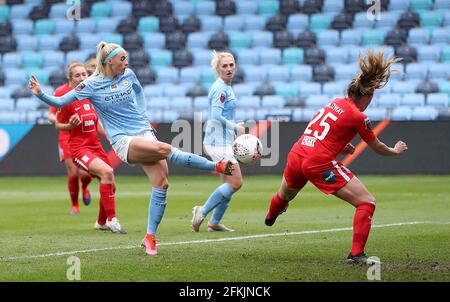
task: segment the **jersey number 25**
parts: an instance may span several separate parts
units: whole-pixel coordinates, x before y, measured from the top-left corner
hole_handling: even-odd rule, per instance
[[[326,109],[322,108],[318,113],[310,122],[304,132],[305,134],[310,135],[313,131],[309,128],[314,124],[320,119],[321,119],[319,125],[320,126],[324,128],[320,134],[319,131],[315,130],[313,134],[313,136],[320,140],[324,139],[328,133],[330,129],[330,125],[326,120],[329,118],[334,121],[335,121],[339,118],[333,114],[334,113],[329,112],[324,115]]]

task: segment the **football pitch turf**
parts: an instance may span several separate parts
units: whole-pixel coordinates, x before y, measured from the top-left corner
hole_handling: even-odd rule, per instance
[[[69,214],[70,205],[65,177],[0,177],[0,281],[67,281],[67,271],[74,263],[69,256],[79,257],[81,281],[222,281],[226,282],[245,281],[301,282],[306,281],[367,281],[367,266],[348,265],[345,260],[351,245],[354,208],[333,196],[326,196],[310,184],[291,202],[287,212],[280,216],[273,227],[264,226],[264,219],[271,196],[278,188],[281,176],[244,176],[244,187],[234,197],[222,222],[237,231],[229,233],[206,233],[206,219],[199,233],[192,232],[190,226],[192,207],[203,203],[219,182],[219,176],[171,176],[168,197],[168,205],[157,235],[160,242],[157,257],[145,256],[144,250],[139,246],[146,230],[148,202],[151,188],[145,176],[127,177],[118,175],[116,179],[117,184],[116,201],[117,215],[129,234],[121,235],[92,229],[98,214],[98,180],[90,184],[93,200],[91,205],[85,206],[80,202],[81,214],[75,217]],[[366,253],[381,259],[378,278],[382,281],[450,281],[450,176],[359,176],[377,200],[377,208],[373,220],[373,226],[366,248]]]

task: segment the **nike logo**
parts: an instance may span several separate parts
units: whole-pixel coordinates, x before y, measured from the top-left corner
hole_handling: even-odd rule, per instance
[[[79,111],[77,110],[81,109],[81,107],[77,107],[76,109],[75,107],[75,111]]]

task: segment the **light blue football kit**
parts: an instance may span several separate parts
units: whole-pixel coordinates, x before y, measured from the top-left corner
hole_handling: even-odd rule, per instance
[[[231,146],[236,137],[237,131],[237,125],[235,121],[235,106],[236,98],[231,86],[227,84],[219,77],[213,84],[208,95],[209,105],[209,119],[208,119],[203,142],[205,146],[222,147],[227,146]],[[204,217],[213,210],[212,216],[209,222],[212,224],[218,224],[222,219],[232,197],[235,192],[231,186],[227,183],[223,183],[211,194],[203,206],[201,212]]]
[[[41,92],[37,97],[51,106],[61,107],[77,100],[89,99],[93,105],[104,127],[111,145],[113,145],[122,138],[128,136],[134,136],[152,129],[146,116],[146,102],[142,88],[136,76],[132,70],[127,68],[123,75],[119,75],[111,79],[102,75],[91,76],[80,84],[73,90],[61,97],[55,97]],[[215,163],[195,154],[184,152],[176,148],[172,148],[167,160],[175,164],[202,170],[214,171],[216,167]],[[159,188],[152,188],[152,195],[149,206],[149,220],[147,232],[154,235],[163,215],[166,203],[166,190]]]

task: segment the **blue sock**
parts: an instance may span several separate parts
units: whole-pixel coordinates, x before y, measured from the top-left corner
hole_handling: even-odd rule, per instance
[[[166,206],[166,198],[167,190],[165,189],[157,188],[153,187],[151,197],[149,204],[148,213],[148,218],[147,233],[155,235],[158,227],[163,217]]]
[[[205,158],[192,153],[182,151],[174,147],[173,147],[167,158],[167,160],[175,164],[190,168],[205,170],[211,171],[215,171],[216,165],[214,162],[210,161]]]
[[[209,223],[214,224],[219,224],[223,217],[223,216],[229,205],[230,199],[223,199],[223,201],[218,205],[214,208],[212,216],[209,222]]]
[[[202,208],[202,212],[203,216],[205,216],[211,211],[216,208],[219,204],[226,201],[228,203],[231,198],[232,194],[235,192],[232,188],[228,183],[225,183],[216,188],[216,189],[209,197],[205,204],[204,204]]]

